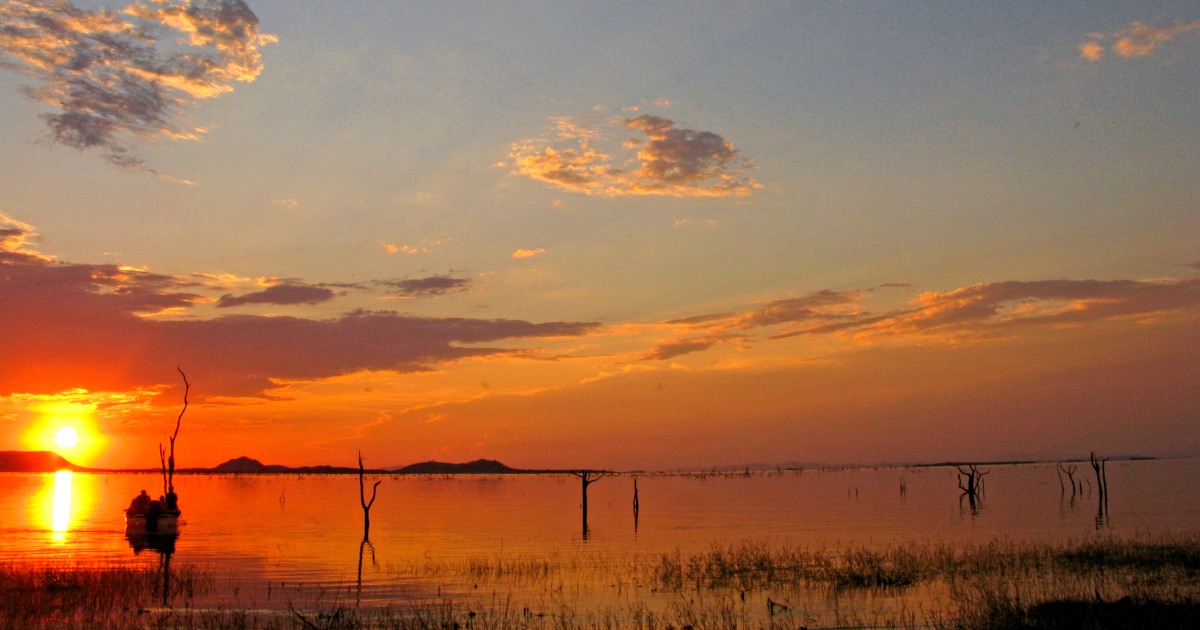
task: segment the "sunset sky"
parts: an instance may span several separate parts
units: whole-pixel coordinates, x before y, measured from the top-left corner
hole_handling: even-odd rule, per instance
[[[1200,455],[1200,7],[1194,2],[934,3],[930,2],[528,3],[236,0],[0,1],[0,450],[53,449],[86,466],[154,468],[182,404],[181,367],[192,384],[177,453],[181,466],[211,466],[243,454],[271,463],[355,465],[358,450],[370,466],[493,458],[518,467],[646,469],[782,462],[860,463],[1084,457],[1088,454]],[[63,425],[78,429],[78,445],[53,444]]]

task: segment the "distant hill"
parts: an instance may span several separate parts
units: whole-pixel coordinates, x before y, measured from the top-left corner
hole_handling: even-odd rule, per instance
[[[47,451],[0,451],[0,472],[54,472],[61,470],[83,471],[88,469],[76,465],[55,453]]]
[[[512,468],[494,460],[480,459],[465,463],[448,463],[433,461],[422,462],[392,469],[396,474],[508,474],[526,472],[522,470]]]
[[[279,465],[264,464],[260,461],[246,456],[242,456],[224,462],[211,469],[185,469],[179,472],[239,474],[345,474],[358,472],[358,467],[338,467],[325,465],[294,467]],[[365,469],[368,473],[417,474],[506,474],[528,472],[509,467],[497,461],[481,459],[470,462],[457,464],[432,461],[386,469]]]
[[[302,474],[334,474],[357,473],[359,469],[348,467],[337,467],[325,465],[294,467],[264,464],[258,460],[244,456],[225,461],[211,469],[188,469],[184,472],[204,472],[246,474],[268,474],[279,473]],[[381,472],[379,471],[367,470],[370,472]]]

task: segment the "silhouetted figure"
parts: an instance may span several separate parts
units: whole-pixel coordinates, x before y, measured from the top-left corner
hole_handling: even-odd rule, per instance
[[[174,512],[178,511],[178,497],[174,490],[174,486],[170,486],[165,498],[165,510],[168,512]]]
[[[157,530],[157,523],[161,513],[162,500],[151,500],[148,505],[145,513],[146,533],[155,533]]]
[[[144,488],[131,502],[127,510],[127,515],[138,515],[145,514],[151,501],[151,499]]]

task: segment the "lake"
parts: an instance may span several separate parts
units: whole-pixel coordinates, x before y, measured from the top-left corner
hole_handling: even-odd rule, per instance
[[[631,597],[670,599],[614,577],[612,566],[679,550],[685,554],[746,542],[824,549],[875,548],[906,543],[982,544],[993,539],[1059,541],[1101,536],[1193,531],[1200,522],[1200,460],[1109,461],[1109,502],[1103,513],[1088,462],[1078,463],[1074,478],[1084,483],[1082,492],[1061,489],[1055,464],[987,465],[985,493],[974,508],[961,496],[954,468],[869,468],[740,473],[610,475],[590,485],[587,529],[581,519],[579,480],[569,475],[439,476],[367,476],[382,481],[371,515],[370,545],[363,546],[358,480],[355,475],[182,475],[175,478],[185,521],[170,558],[174,565],[191,564],[213,570],[219,577],[208,601],[281,611],[302,602],[353,602],[368,605],[448,598],[508,597],[532,606],[593,606]],[[81,565],[162,563],[163,557],[151,549],[136,550],[124,536],[123,509],[140,489],[162,494],[159,474],[0,474],[0,561]],[[507,576],[481,569],[479,562],[511,566]],[[635,478],[641,507],[635,520],[632,504]],[[546,563],[571,569],[550,575]],[[886,608],[895,598],[870,596]]]

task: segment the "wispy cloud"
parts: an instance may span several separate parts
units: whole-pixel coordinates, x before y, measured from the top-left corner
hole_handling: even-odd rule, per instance
[[[25,89],[28,96],[50,106],[55,111],[44,116],[53,140],[74,148],[101,150],[108,161],[119,166],[152,171],[130,146],[127,137],[148,138],[197,139],[204,131],[200,128],[187,128],[177,121],[181,109],[197,99],[211,98],[232,90],[233,83],[253,81],[263,69],[259,47],[276,39],[258,32],[258,18],[242,0],[152,0],[132,3],[119,10],[79,8],[64,0],[6,0],[0,7],[0,51],[10,60],[2,65],[35,78],[41,85]]]
[[[470,280],[465,278],[458,278],[446,275],[437,275],[421,278],[398,280],[378,281],[377,284],[395,289],[404,297],[423,297],[443,295],[467,290],[470,285]]]
[[[739,335],[716,335],[704,337],[668,340],[658,344],[642,357],[643,361],[665,360],[692,353],[706,350],[718,344],[745,338]]]
[[[1152,53],[1160,46],[1170,41],[1179,35],[1191,31],[1200,30],[1200,20],[1187,23],[1177,22],[1169,27],[1156,27],[1135,21],[1130,27],[1109,35],[1098,33],[1091,34],[1079,47],[1081,58],[1091,61],[1098,61],[1104,58],[1106,52],[1105,41],[1113,41],[1107,48],[1118,56],[1124,58],[1133,58],[1146,56]]]
[[[876,311],[867,310],[863,304],[874,291],[816,291],[800,297],[773,300],[746,311],[693,316],[664,322],[680,338],[658,343],[644,359],[668,358],[711,348],[733,330],[744,330],[743,340],[757,334],[770,341],[797,337],[838,336],[850,341],[863,342],[886,339],[907,340],[919,342],[958,343],[1015,334],[1022,330],[1068,326],[1075,327],[1118,318],[1151,318],[1168,313],[1177,313],[1200,307],[1200,277],[1157,281],[1119,280],[1055,280],[982,283],[945,292],[924,292],[903,305]],[[907,288],[903,282],[878,286]]]
[[[1071,280],[1009,281],[979,284],[944,293],[928,292],[920,295],[904,308],[874,315],[868,314],[782,335],[848,333],[864,338],[904,335],[939,336],[951,341],[1010,333],[1016,329],[1034,326],[1080,325],[1114,318],[1155,315],[1159,313],[1179,311],[1200,306],[1200,278],[1162,281],[1112,280]]]
[[[716,133],[678,127],[674,121],[661,116],[641,115],[608,123],[602,128],[569,117],[554,118],[554,139],[533,140],[513,144],[509,155],[513,172],[571,191],[589,194],[626,195],[709,196],[715,197],[748,195],[761,185],[744,173],[754,166],[740,154],[733,144]],[[633,131],[637,134],[612,147],[599,147],[614,144],[616,134]]]

